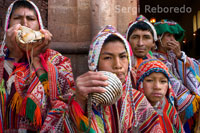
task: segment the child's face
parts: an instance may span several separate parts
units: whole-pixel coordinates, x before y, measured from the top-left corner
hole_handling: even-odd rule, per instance
[[[124,44],[118,41],[114,41],[116,42],[110,42],[104,45],[103,46],[100,54],[98,68],[101,71],[108,71],[116,74],[123,84],[124,81],[125,83],[125,78],[128,72],[128,55],[126,50]]]
[[[145,77],[143,83],[143,87],[145,96],[146,96],[150,103],[154,106],[157,102],[162,100],[162,98],[166,95],[168,88],[168,80],[167,78],[163,73],[159,72],[154,72],[152,73],[148,76]]]

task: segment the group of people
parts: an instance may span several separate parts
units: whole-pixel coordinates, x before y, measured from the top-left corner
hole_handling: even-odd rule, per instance
[[[4,40],[2,41],[0,55],[0,132],[86,132],[117,132],[160,132],[198,132],[200,129],[200,115],[199,111],[200,95],[200,63],[194,59],[187,56],[180,48],[180,42],[184,36],[184,31],[180,25],[174,21],[162,20],[153,25],[142,15],[138,16],[135,21],[129,24],[125,36],[121,35],[113,26],[107,25],[94,37],[89,49],[88,62],[89,71],[81,75],[74,81],[72,71],[70,59],[49,48],[49,44],[53,35],[44,28],[39,10],[35,4],[28,0],[15,0],[9,7],[6,15]],[[109,105],[101,105],[92,104],[92,110],[88,113],[88,95],[92,93],[102,93],[106,91],[104,87],[108,85],[107,81],[108,77],[104,76],[100,71],[108,71],[114,73],[120,80],[123,86],[122,95],[115,104]],[[44,34],[44,40],[33,47],[32,52],[27,51],[19,47],[16,41],[16,37],[17,31],[21,26],[25,26]]]

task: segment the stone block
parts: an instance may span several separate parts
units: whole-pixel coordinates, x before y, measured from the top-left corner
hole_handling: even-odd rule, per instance
[[[78,0],[78,7],[81,8],[86,8],[90,7],[90,0]]]
[[[53,35],[53,41],[71,42],[75,42],[77,39],[77,25],[73,24],[62,24],[62,25],[59,23],[55,23],[57,22],[53,23],[51,21],[51,24],[49,26],[49,30]]]
[[[49,14],[48,16],[48,20],[51,24],[52,21],[55,22],[62,24],[60,25],[65,24],[76,24],[77,22],[77,16],[78,16],[77,12],[77,8],[74,8],[70,7],[72,8],[62,7],[51,7],[50,9],[49,7],[48,14]]]
[[[50,6],[58,6],[71,7],[77,7],[77,0],[48,0],[49,7]]]
[[[78,78],[76,77],[88,71],[88,62],[87,64],[88,60],[88,55],[86,54],[75,54],[77,55],[73,54],[66,54],[63,56],[69,57],[71,60],[72,67],[72,71],[74,76],[74,79]]]
[[[125,1],[117,0],[115,7],[115,12],[117,15],[117,29],[120,33],[124,35],[128,27],[128,24],[134,20],[137,16],[137,0],[129,0]]]
[[[91,41],[91,25],[78,25],[77,30],[77,40],[78,42],[87,41]]]
[[[82,8],[78,9],[78,24],[81,25],[86,25],[91,24],[91,14],[90,7],[86,8]]]
[[[91,10],[92,14],[91,12],[92,30],[92,36],[95,36],[99,31],[100,30],[106,25],[111,25],[115,27],[117,26],[117,16],[115,12],[114,11],[115,0],[91,0]]]

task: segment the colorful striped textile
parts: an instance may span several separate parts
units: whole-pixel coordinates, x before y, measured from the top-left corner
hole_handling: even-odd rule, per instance
[[[144,92],[143,83],[144,78],[147,76],[148,76],[154,72],[158,73],[158,72],[162,73],[167,77],[168,81],[168,90],[166,95],[160,102],[159,100],[159,105],[154,106],[154,108],[157,112],[159,114],[161,121],[162,119],[162,124],[161,124],[164,131],[167,132],[171,133],[172,132],[184,132],[184,130],[178,114],[175,107],[174,103],[175,95],[171,87],[170,82],[170,77],[169,79],[170,74],[169,74],[167,66],[164,63],[157,59],[145,59],[140,65],[137,70],[137,78],[136,76],[137,82],[137,89],[141,91],[142,92]]]
[[[175,54],[173,52],[169,51],[169,52],[165,54],[161,52],[157,51],[153,53],[154,56],[164,62],[168,67],[171,73],[172,80],[171,81],[175,94],[176,92],[177,98],[177,110],[182,113],[181,114],[181,118],[184,122],[188,119],[194,119],[192,120],[194,121],[188,120],[187,123],[189,122],[191,127],[187,128],[186,132],[189,130],[193,130],[192,126],[194,127],[195,125],[195,129],[199,129],[196,127],[200,126],[197,121],[198,121],[195,116],[199,114],[195,114],[199,109],[199,102],[200,90],[199,73],[199,69],[200,65],[199,62],[192,58],[187,57],[183,51],[183,54],[185,59],[183,61],[176,58]],[[194,115],[194,118],[190,118],[193,117]]]
[[[67,93],[69,89],[74,87],[74,83],[71,65],[70,59],[53,50],[49,49],[39,55],[41,63],[46,72],[45,75],[41,75],[40,77],[37,77],[36,73],[32,68],[25,55],[19,62],[15,63],[13,69],[8,62],[11,58],[8,58],[9,49],[5,47],[6,43],[6,33],[9,27],[10,20],[10,16],[16,3],[31,6],[33,7],[36,13],[39,26],[40,30],[44,28],[39,10],[35,4],[29,0],[14,0],[8,8],[6,16],[4,31],[4,37],[0,50],[0,104],[1,102],[0,111],[0,132],[20,132],[39,131],[42,127],[44,121],[46,117],[47,113],[55,103],[56,97],[63,94]]]
[[[1,105],[0,111],[1,111],[0,117],[1,127],[0,129],[4,132],[5,131],[12,131],[14,132],[22,129],[24,130],[39,131],[42,127],[42,125],[46,117],[47,111],[51,109],[51,106],[55,104],[55,100],[58,95],[61,95],[68,91],[69,88],[73,88],[74,84],[70,60],[57,52],[49,49],[42,55],[47,63],[48,61],[48,78],[44,79],[44,78],[40,79],[36,76],[35,71],[30,77],[30,70],[28,66],[28,62],[24,63],[18,63],[19,65],[14,68],[13,72],[9,77],[6,70],[2,66],[3,72],[3,77],[1,81],[1,85],[0,89],[1,91],[0,95],[1,95],[0,99]],[[55,86],[54,91],[51,91],[51,87],[48,86]],[[51,65],[56,71],[50,71]],[[11,84],[10,93],[8,93],[9,84]],[[26,85],[26,84],[29,79],[31,79],[30,83]],[[4,61],[0,62],[4,64]],[[12,79],[13,75],[15,78]]]
[[[176,107],[178,112],[183,112],[187,110],[185,109],[191,105],[198,105],[197,101],[199,100],[194,100],[195,98],[198,99],[197,96],[198,95],[193,95],[193,91],[192,91],[186,87],[185,86],[182,81],[175,76],[176,74],[173,73],[172,68],[173,68],[171,62],[168,61],[166,55],[165,55],[162,53],[158,53],[154,52],[152,57],[149,53],[148,53],[146,57],[142,59],[140,58],[138,58],[133,55],[131,58],[133,63],[131,64],[133,65],[131,73],[135,83],[135,84],[136,87],[136,82],[135,82],[136,78],[136,72],[138,67],[143,60],[150,59],[156,59],[156,58],[160,60],[165,63],[165,65],[169,68],[170,76],[169,74],[171,85],[176,97],[175,98]],[[194,111],[197,110],[200,107],[196,106]],[[192,80],[193,78],[194,80],[194,75],[190,75]],[[190,116],[191,116],[191,112],[189,112],[185,114],[187,114]],[[195,86],[197,87],[198,86],[199,88],[199,85],[196,84]],[[193,90],[199,90],[194,88],[193,88]],[[185,116],[187,115],[183,115],[187,118],[189,118]],[[198,83],[198,84],[200,83],[196,82],[194,83]],[[192,74],[191,72],[190,74]],[[193,112],[192,113],[193,115]]]
[[[131,62],[128,42],[117,32],[116,32],[115,28],[109,25],[102,29],[99,33],[94,39],[90,47],[88,62],[90,70],[94,71],[98,71],[98,67],[100,52],[105,40],[110,36],[108,35],[114,35],[119,37],[123,41],[128,54],[129,66],[129,71],[125,83],[123,83],[123,93],[120,99],[114,104],[109,106],[101,105],[97,106],[93,104],[91,115],[92,117],[91,128],[89,131],[90,133],[94,132],[99,133],[106,132],[110,133],[127,132],[151,132],[158,133],[163,132],[160,123],[161,123],[158,115],[154,109],[143,94],[137,90],[133,89],[130,74],[131,66]],[[50,111],[45,121],[54,122],[49,126],[43,128],[42,132],[52,131],[59,132],[80,132],[78,131],[86,132],[88,128],[88,115],[80,106],[76,100],[68,92],[69,96],[64,99],[61,98],[61,101],[63,101],[67,104],[64,104],[62,109],[55,106],[54,110]],[[60,112],[64,110],[64,113]]]
[[[160,124],[162,123],[158,115],[150,104],[146,98],[141,92],[131,88],[128,89],[132,89],[132,94],[128,93],[130,92],[125,91],[124,92],[121,98],[117,103],[110,106],[103,106],[97,107],[93,106],[92,121],[92,128],[90,132],[94,131],[98,133],[105,132],[111,133],[113,132],[117,133],[118,132],[138,132],[136,131],[145,132],[163,132],[163,131]],[[84,121],[84,127],[88,127],[88,122],[87,113],[84,112],[76,101],[73,100],[70,110],[71,114],[71,121],[75,122],[75,127],[71,125],[65,125],[65,130],[68,131],[71,129],[77,129],[77,128],[82,131],[87,131],[87,128],[82,127]],[[131,95],[133,96],[132,102],[134,103],[134,110],[132,109],[131,100]],[[124,86],[124,90],[126,89],[126,86]],[[122,108],[117,108],[120,106]],[[69,120],[69,118],[66,119]],[[121,122],[120,120],[121,117]]]
[[[168,67],[173,74],[177,79],[182,81],[183,85],[192,92],[200,96],[200,81],[198,81],[198,78],[200,74],[200,63],[196,60],[192,58],[186,57],[186,62],[183,61],[176,58],[175,54],[171,52],[169,52],[166,54],[162,53],[158,51],[156,52],[154,52],[153,55],[154,56],[159,59],[163,61]]]
[[[128,43],[125,38],[118,33],[114,27],[110,26],[107,26],[100,31],[93,41],[90,46],[88,62],[89,66],[93,71],[97,71],[98,61],[100,54],[100,52],[105,40],[112,34],[118,36],[124,42],[125,48],[128,54],[129,66],[129,73],[125,83],[124,86],[125,87],[123,93],[121,100],[117,103],[118,109],[119,114],[115,114],[115,115],[119,115],[119,120],[120,128],[122,132],[126,132],[130,130],[147,131],[152,131],[150,130],[154,127],[154,123],[156,125],[158,124],[159,126],[159,122],[156,115],[155,114],[155,112],[148,102],[144,96],[137,91],[133,89],[130,77],[131,64],[130,52],[130,48]],[[112,120],[113,116],[109,116],[109,111],[105,118],[109,117],[111,119],[105,119],[105,124],[106,123],[114,123],[114,121],[109,121]],[[111,132],[114,128],[107,126],[106,127],[107,131]],[[152,119],[154,115],[156,116],[155,119],[155,123],[151,122]],[[149,119],[149,125],[144,122]],[[145,115],[149,114],[149,116],[148,117]]]

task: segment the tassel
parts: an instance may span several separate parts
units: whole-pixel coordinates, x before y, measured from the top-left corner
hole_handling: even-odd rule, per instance
[[[1,120],[0,123],[0,132],[3,133],[3,124]]]
[[[197,74],[196,77],[196,78],[200,83],[200,78]]]
[[[185,118],[187,119],[191,118],[194,114],[193,109],[193,105],[191,104],[186,108],[185,112],[186,112]]]
[[[86,132],[86,130],[87,132],[91,133],[95,133],[95,131],[92,127],[92,124],[90,129],[88,132],[87,129],[88,131],[88,128],[89,124],[88,119],[84,114],[84,112],[80,106],[77,102],[73,100],[71,104],[72,105],[72,109],[73,115],[76,121],[77,126],[79,130]]]
[[[13,97],[11,101],[10,106],[12,110],[16,109],[16,114],[19,114],[21,107],[23,99],[19,94],[20,93],[16,92]]]
[[[84,122],[87,127],[89,125],[88,120],[89,119],[85,116],[84,116],[83,112],[84,114],[84,112],[80,106],[77,102],[73,100],[71,104],[72,104],[72,109],[73,115],[76,121],[77,126],[80,130],[82,128],[80,127]]]
[[[193,112],[196,113],[199,109],[200,96],[196,95],[195,94],[195,98],[192,102],[193,108]]]
[[[5,93],[4,80],[2,78],[2,81],[0,85],[0,93],[5,94]]]
[[[95,110],[94,109],[95,116],[97,123],[98,126],[101,132],[104,132],[104,126],[105,124],[101,117],[101,114]]]
[[[4,119],[5,115],[6,107],[6,102],[7,96],[4,85],[4,79],[2,79],[0,86],[0,96],[2,100],[1,103],[1,110],[2,112],[1,113],[3,118],[0,119]]]
[[[21,116],[25,116],[26,112],[27,98],[27,97],[23,100],[21,110],[20,109],[20,114]]]
[[[81,131],[82,131],[86,132],[88,128],[87,127],[85,123],[81,120],[80,125]],[[93,130],[95,129],[89,128],[91,129],[87,132],[92,133],[97,133]]]
[[[200,102],[200,96],[195,94],[195,97],[197,101],[198,106]]]
[[[34,113],[35,111],[37,106],[33,100],[29,98],[27,98],[26,109],[26,117],[29,118],[33,123]]]
[[[35,110],[34,117],[34,125],[37,125],[35,126],[41,127],[42,123],[42,119],[41,112],[39,106],[37,106]]]
[[[0,132],[3,132],[3,120],[5,116],[4,117],[5,111],[4,107],[5,109],[5,105],[3,105],[7,102],[3,102],[7,100],[4,100],[6,99],[5,90],[4,84],[4,80],[2,79],[0,86],[0,89],[1,97],[3,101],[2,100],[2,106],[1,104],[2,108],[1,106],[2,110],[1,114],[2,113],[0,116]],[[5,99],[4,98],[5,95]]]
[[[48,69],[47,64],[45,60],[43,55],[41,53],[39,56],[41,60],[41,63],[44,68],[46,71],[47,73],[48,71]]]
[[[45,93],[48,97],[49,95],[49,82],[47,81],[43,81],[42,83],[44,88]]]

